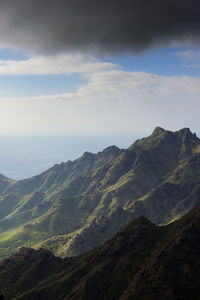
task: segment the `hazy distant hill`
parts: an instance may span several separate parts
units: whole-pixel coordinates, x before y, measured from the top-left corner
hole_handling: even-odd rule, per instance
[[[157,226],[144,217],[140,217],[131,222],[122,229],[112,238],[102,245],[76,258],[68,258],[64,260],[55,257],[47,250],[35,250],[28,248],[21,248],[19,252],[0,264],[0,273],[1,291],[5,299],[38,300],[49,299],[54,300],[103,300],[153,300],[177,300],[200,299],[200,245],[199,241],[200,231],[200,207],[197,207],[181,219],[166,226],[161,227]]]
[[[4,178],[0,179],[1,194],[0,199],[0,256],[4,257],[17,251],[19,246],[44,247],[61,256],[79,254],[103,242],[110,237],[120,228],[131,220],[139,216],[144,215],[157,224],[165,224],[182,216],[200,202],[200,139],[187,128],[174,132],[167,131],[157,126],[151,136],[137,141],[127,149],[120,149],[115,146],[111,146],[96,154],[86,152],[78,159],[57,165],[39,175],[28,179],[15,182]]]

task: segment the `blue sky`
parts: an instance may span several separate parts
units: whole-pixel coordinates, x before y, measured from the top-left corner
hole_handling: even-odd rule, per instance
[[[136,55],[126,52],[119,55],[105,55],[100,57],[85,53],[66,53],[50,55],[27,55],[22,52],[2,48],[0,52],[0,79],[1,123],[0,134],[4,135],[37,136],[94,135],[98,136],[135,133],[135,135],[149,133],[157,124],[171,130],[175,130],[181,127],[188,126],[193,130],[198,131],[198,121],[195,116],[197,111],[194,107],[199,104],[200,81],[199,74],[200,51],[197,47],[169,46],[167,47],[153,48]],[[188,108],[191,108],[192,116],[188,115]],[[174,117],[169,111],[173,108]]]
[[[69,71],[59,70],[54,73],[50,70],[43,74],[45,68],[34,73],[30,62],[25,68],[16,63],[21,62],[29,62],[33,57],[37,60],[37,56],[29,56],[11,49],[1,49],[0,54],[1,66],[10,62],[10,70],[6,67],[0,76],[1,136],[1,140],[4,146],[0,149],[0,164],[1,172],[10,177],[20,179],[37,174],[57,163],[78,157],[85,151],[97,152],[114,143],[120,147],[127,147],[136,139],[150,134],[154,127],[158,125],[170,130],[177,130],[183,127],[191,127],[192,131],[199,133],[198,113],[200,86],[199,69],[198,65],[200,56],[198,48],[178,47],[164,47],[159,49],[153,49],[136,56],[129,53],[110,56],[93,57],[85,55],[79,59],[81,65],[73,66],[73,59],[70,60]],[[52,57],[46,57],[47,60],[58,62],[57,55]],[[89,60],[90,66],[90,71],[84,66]],[[63,56],[60,60],[59,64],[67,57]],[[165,88],[171,90],[167,96]],[[194,110],[188,110],[192,105]],[[79,73],[79,66],[83,69]],[[41,62],[46,58],[42,56]],[[186,85],[187,89],[182,91]]]
[[[191,58],[191,60],[185,58],[180,54],[189,51],[198,52],[198,48],[178,47],[174,47],[163,47],[155,49],[151,49],[151,51],[146,51],[138,55],[134,55],[130,53],[123,54],[119,56],[113,57],[108,58],[108,61],[112,61],[114,63],[121,65],[124,70],[129,71],[140,71],[167,76],[173,76],[171,75],[179,76],[183,75],[194,76],[198,77],[200,73],[198,68],[192,67],[191,61],[197,64],[197,57]]]
[[[15,178],[24,178],[43,171],[54,163],[75,158],[85,151],[99,151],[113,143],[121,147],[126,147],[137,138],[149,135],[157,125],[169,130],[177,130],[187,126],[194,132],[199,133],[200,89],[200,43],[199,39],[200,21],[200,6],[193,0],[183,5],[179,0],[167,1],[161,5],[158,0],[151,1],[147,10],[145,1],[128,1],[124,3],[110,0],[109,5],[104,0],[100,2],[87,0],[88,7],[81,6],[78,0],[73,4],[68,1],[30,1],[3,0],[0,4],[0,137],[4,146],[0,151],[0,172]]]
[[[127,72],[145,72],[165,76],[182,76],[184,75],[198,78],[200,74],[200,66],[196,66],[200,61],[200,57],[198,57],[198,48],[178,47],[160,47],[162,48],[152,49],[149,51],[145,51],[137,55],[130,53],[123,53],[119,55],[107,55],[96,58],[100,61],[111,63],[117,65],[118,68]],[[10,74],[12,75],[4,74],[0,74],[0,88],[1,96],[6,97],[28,97],[39,96],[42,94],[59,94],[71,92],[75,92],[80,85],[86,83],[87,80],[77,72],[72,74],[28,74],[20,75]],[[2,48],[4,49],[0,49],[0,59],[3,62],[8,61],[26,61],[31,58],[24,53],[10,49]],[[189,59],[180,54],[185,52],[192,51],[195,55]]]

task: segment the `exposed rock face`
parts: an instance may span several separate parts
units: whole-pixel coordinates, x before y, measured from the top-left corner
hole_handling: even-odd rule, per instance
[[[119,224],[122,226],[126,224],[134,218],[134,214],[128,211],[123,209],[121,206],[117,206],[115,210],[106,216],[101,216],[92,220],[87,227],[84,227],[83,230],[74,237],[69,244],[68,248],[64,250],[70,255],[77,255],[91,249],[96,246],[100,244],[110,237],[118,230]]]

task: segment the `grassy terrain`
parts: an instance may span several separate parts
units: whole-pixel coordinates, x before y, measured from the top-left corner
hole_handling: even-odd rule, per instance
[[[146,216],[152,221],[158,224],[166,224],[184,214],[200,202],[200,140],[186,128],[176,132],[170,132],[158,127],[150,136],[137,141],[127,149],[122,150],[113,145],[96,154],[86,152],[78,159],[57,165],[37,176],[15,182],[0,175],[0,259],[16,251],[17,247],[27,245],[34,247],[42,246],[52,250],[56,254],[69,255],[83,252],[104,241],[128,221],[142,215]],[[122,211],[115,217],[117,211]]]

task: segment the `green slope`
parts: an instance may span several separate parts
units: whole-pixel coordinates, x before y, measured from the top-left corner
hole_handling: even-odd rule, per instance
[[[80,253],[102,242],[130,220],[140,215],[144,215],[157,224],[168,223],[184,214],[200,202],[200,139],[187,128],[175,132],[171,132],[157,127],[150,136],[137,141],[127,149],[122,150],[113,145],[96,154],[86,152],[78,159],[57,165],[37,176],[16,182],[8,182],[2,189],[0,200],[0,258],[15,252],[16,247],[30,244],[36,247],[41,245],[61,256]],[[122,213],[115,220],[111,218],[119,206]],[[107,226],[103,226],[106,218]],[[94,229],[96,223],[100,224]]]

